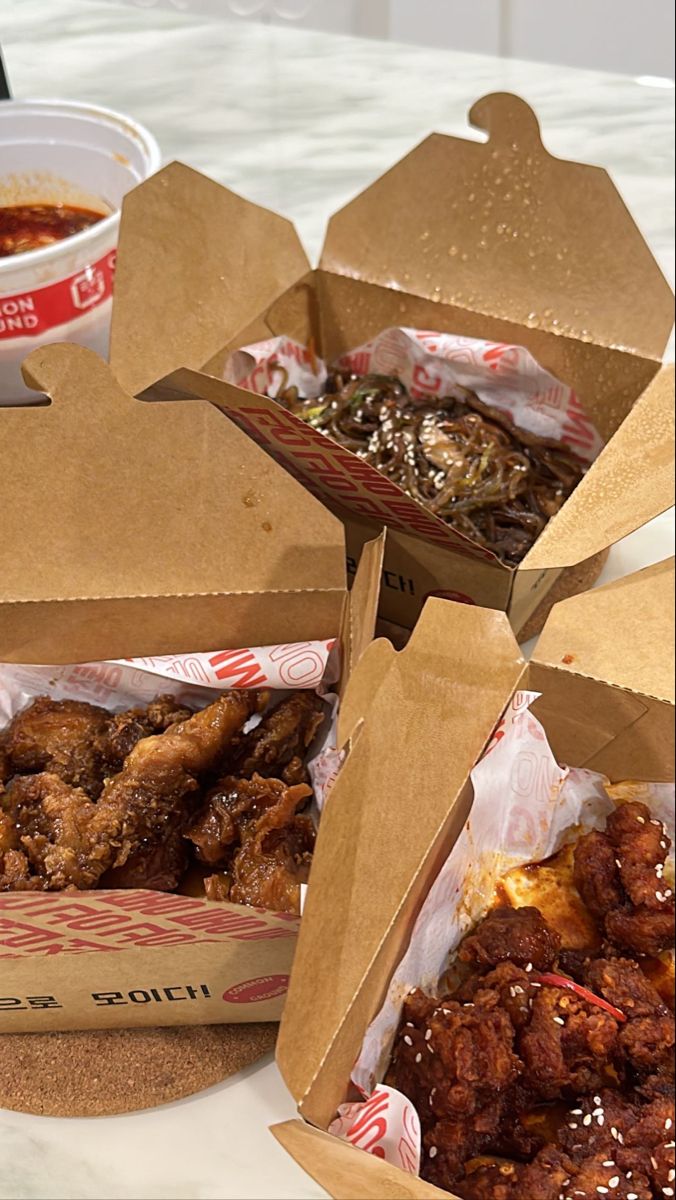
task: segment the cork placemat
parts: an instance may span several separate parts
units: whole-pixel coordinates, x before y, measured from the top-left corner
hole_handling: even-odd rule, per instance
[[[609,550],[607,549],[581,563],[566,569],[562,573],[519,632],[517,636],[519,643],[525,642],[541,632],[551,609],[555,603],[587,590],[596,582],[608,558]],[[376,636],[386,638],[391,641],[395,649],[402,649],[407,643],[411,631],[381,618],[376,625]]]
[[[0,1035],[0,1108],[54,1117],[85,1117],[113,1115],[153,1107],[194,1094],[221,1081],[252,1064],[273,1049],[278,1027],[275,1023],[248,1024],[35,1034]]]

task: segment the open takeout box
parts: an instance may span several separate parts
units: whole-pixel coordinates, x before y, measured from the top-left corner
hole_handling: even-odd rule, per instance
[[[194,371],[221,378],[232,350],[272,336],[287,335],[331,360],[394,325],[452,333],[525,346],[542,366],[570,387],[607,444],[589,472],[516,570],[508,568],[425,510],[371,467],[268,399],[243,392],[230,392],[227,412],[345,521],[351,565],[374,530],[388,525],[380,616],[411,629],[427,595],[439,594],[506,611],[518,632],[564,570],[595,556],[673,504],[673,369],[659,370],[673,318],[673,297],[647,246],[604,169],[554,158],[543,146],[536,117],[522,99],[502,93],[479,100],[470,111],[470,122],[488,136],[482,141],[433,134],[330,220],[318,269],[312,271],[292,225],[176,162],[127,195],[123,205],[110,358],[125,387],[136,395],[168,376],[155,395],[200,393]]]
[[[315,888],[308,899],[277,1049],[278,1064],[304,1119],[275,1127],[276,1136],[302,1166],[334,1197],[434,1197],[448,1194],[324,1132],[348,1093],[348,1082],[366,1030],[379,1008],[391,977],[406,948],[415,919],[435,877],[463,827],[472,803],[469,775],[515,691],[525,689],[542,693],[533,707],[558,761],[599,771],[613,779],[674,780],[674,655],[672,622],[674,559],[555,606],[529,664],[524,663],[503,613],[429,600],[406,649],[397,654],[384,640],[372,643],[350,681],[341,713],[339,738],[349,752],[325,812],[313,868]],[[328,967],[316,971],[321,955]]]
[[[351,593],[346,588],[344,529],[330,513],[210,403],[146,404],[125,393],[101,359],[85,349],[60,344],[35,351],[24,364],[27,382],[52,398],[48,405],[0,410],[0,461],[2,465],[4,526],[0,549],[0,663],[70,664],[341,639],[342,687],[371,637],[377,608],[381,546],[371,545]],[[137,890],[77,893],[0,892],[0,1031],[277,1020],[283,1003],[298,925],[296,918],[185,896]],[[95,1001],[92,993],[119,994],[117,1001]]]

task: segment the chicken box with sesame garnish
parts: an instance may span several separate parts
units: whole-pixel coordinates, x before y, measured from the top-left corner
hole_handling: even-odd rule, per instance
[[[280,1018],[323,800],[340,764],[334,728],[341,694],[374,629],[382,548],[375,543],[351,592],[346,585],[344,533],[337,520],[208,401],[149,405],[124,393],[104,361],[83,348],[64,345],[37,350],[25,364],[25,379],[46,398],[41,405],[0,410],[4,521],[0,564],[0,1032],[268,1021]]]
[[[372,644],[346,691],[338,735],[347,755],[319,841],[314,870],[323,883],[308,900],[277,1052],[280,1067],[304,1119],[274,1129],[281,1142],[333,1197],[452,1197],[457,1200],[598,1200],[649,1200],[671,1194],[674,1180],[674,839],[673,632],[668,606],[674,583],[674,560],[555,607],[530,663],[524,664],[502,614],[431,600],[405,650],[397,653],[383,641]],[[321,840],[353,820],[364,786],[371,796],[350,878],[340,880]],[[310,965],[320,938],[342,970],[325,988],[311,979]],[[602,635],[609,628],[623,632],[612,640]],[[387,739],[378,734],[387,713]]]
[[[313,271],[291,224],[174,162],[128,196],[123,203],[112,322],[111,361],[133,394],[190,396],[225,378],[240,385],[228,397],[228,413],[345,523],[350,569],[355,569],[365,540],[388,526],[379,615],[407,635],[430,594],[504,610],[516,631],[541,629],[547,605],[593,584],[612,545],[674,503],[672,368],[661,366],[673,319],[673,295],[613,183],[600,167],[555,158],[544,145],[536,116],[518,96],[497,93],[476,101],[469,118],[484,139],[432,134],[330,219],[318,268]]]

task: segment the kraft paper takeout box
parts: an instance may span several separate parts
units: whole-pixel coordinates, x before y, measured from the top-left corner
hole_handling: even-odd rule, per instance
[[[460,832],[472,803],[469,775],[515,689],[527,688],[543,693],[533,707],[560,762],[601,771],[615,781],[631,778],[670,782],[674,777],[674,658],[673,625],[674,559],[555,606],[529,664],[524,664],[504,614],[436,600],[429,601],[406,649],[398,653],[382,640],[371,643],[349,683],[341,713],[339,739],[349,751],[325,812],[314,864],[314,888],[308,898],[277,1048],[278,1064],[304,1119],[275,1127],[276,1136],[302,1166],[335,1198],[434,1197],[448,1195],[323,1132],[349,1093],[349,1077],[368,1025],[379,1009],[390,978],[407,945],[413,923],[434,878]],[[317,971],[318,954],[328,966]]]
[[[57,345],[35,351],[25,362],[26,382],[53,398],[48,406],[0,409],[0,461],[3,484],[3,536],[0,540],[0,662],[59,664],[340,638],[344,649],[342,686],[372,635],[381,565],[379,544],[371,546],[352,592],[346,588],[344,531],[338,521],[211,404],[195,401],[164,406],[143,403],[126,394],[97,355],[76,346]],[[275,1020],[281,1012],[298,926],[296,918],[196,898],[136,890],[80,893],[0,893],[0,1032],[54,1029]],[[92,993],[121,993],[116,1003],[94,1002]],[[61,1009],[37,1003],[45,996],[56,996]]]
[[[220,376],[232,350],[279,333],[313,345],[329,361],[390,326],[404,325],[523,344],[546,369],[571,386],[608,444],[596,463],[516,571],[508,568],[443,524],[370,467],[268,399],[231,392],[228,412],[345,521],[351,561],[357,561],[363,541],[384,523],[389,527],[380,616],[411,629],[427,595],[438,593],[506,611],[519,631],[563,570],[596,555],[673,504],[673,370],[659,371],[673,316],[674,297],[610,178],[601,168],[553,158],[543,146],[536,117],[519,97],[500,93],[478,101],[469,113],[472,124],[488,135],[484,142],[433,134],[330,220],[318,270],[312,270],[292,225],[179,164],[173,164],[129,194],[123,203],[110,357],[125,387],[135,395],[169,374],[164,386],[175,395],[189,394],[196,381],[180,367]]]

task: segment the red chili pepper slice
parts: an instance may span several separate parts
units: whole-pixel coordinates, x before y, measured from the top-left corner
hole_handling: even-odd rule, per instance
[[[620,1010],[601,997],[598,996],[588,989],[572,980],[556,974],[542,974],[535,977],[536,981],[543,984],[560,987],[574,992],[588,1003],[604,1010],[614,1017],[620,1023],[625,1023],[627,1019],[626,1015]]]

